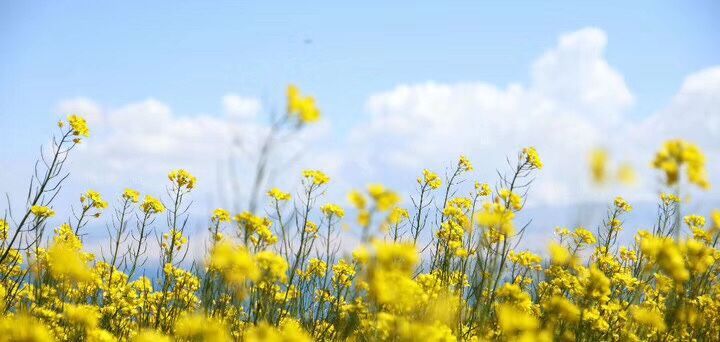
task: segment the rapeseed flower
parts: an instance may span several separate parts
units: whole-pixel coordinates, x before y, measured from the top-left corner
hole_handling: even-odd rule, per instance
[[[36,218],[40,219],[44,219],[55,216],[55,212],[50,208],[46,206],[35,205],[33,206],[32,206],[30,210],[31,212]]]
[[[195,186],[196,181],[196,177],[191,174],[187,171],[183,169],[176,169],[178,170],[171,171],[168,175],[168,179],[178,188],[184,188],[188,190],[192,190]]]
[[[682,170],[684,166],[689,181],[694,184],[703,189],[708,189],[710,184],[707,178],[707,172],[705,166],[705,156],[697,145],[691,143],[683,140],[670,140],[665,142],[661,148],[657,153],[652,163],[653,167],[664,172],[666,177],[666,185],[675,185],[679,181]]]
[[[99,246],[100,256],[86,251],[82,235],[77,235],[85,216],[111,207],[98,192],[90,190],[81,195],[82,211],[72,221],[59,224],[48,237],[45,220],[54,216],[52,196],[39,197],[19,219],[7,213],[0,223],[0,341],[339,341],[566,341],[709,340],[720,335],[720,252],[717,246],[720,229],[720,209],[703,216],[682,211],[679,204],[691,201],[680,184],[686,180],[705,189],[708,185],[704,157],[698,147],[681,140],[667,141],[655,160],[673,194],[661,193],[656,218],[632,237],[622,237],[624,221],[632,230],[632,207],[623,197],[616,197],[603,220],[592,224],[599,229],[557,227],[545,252],[522,250],[523,241],[540,233],[521,210],[531,188],[531,171],[544,167],[534,147],[520,151],[518,164],[496,182],[496,195],[487,183],[464,184],[463,174],[474,169],[468,159],[462,156],[446,179],[424,169],[409,207],[400,207],[400,195],[380,184],[371,184],[363,191],[353,191],[347,196],[362,229],[361,244],[350,251],[342,236],[355,223],[337,225],[346,212],[337,204],[321,204],[330,178],[316,169],[303,172],[301,197],[287,207],[279,203],[292,200],[290,194],[271,187],[265,214],[253,207],[234,216],[221,207],[209,213],[209,234],[204,253],[189,253],[195,219],[187,203],[198,180],[185,170],[170,171],[169,209],[158,199],[127,188],[106,224],[111,237]],[[320,116],[313,100],[292,87],[288,88],[288,116],[296,129]],[[61,121],[61,132],[78,140],[89,132],[83,120],[72,119],[69,130]],[[595,178],[610,178],[604,165],[595,165]],[[164,221],[154,215],[168,211]]]
[[[141,194],[137,191],[132,189],[125,189],[122,196],[125,199],[133,203],[138,203],[140,195]]]
[[[141,206],[142,211],[147,214],[157,214],[165,212],[165,207],[160,200],[150,195],[146,195],[143,202]]]
[[[425,184],[431,188],[432,189],[437,189],[442,185],[442,181],[438,175],[430,170],[424,169],[423,172],[423,176],[422,178],[418,178],[417,181],[420,185],[425,185]]]
[[[72,135],[79,137],[89,137],[90,132],[87,123],[85,119],[77,115],[73,114],[68,117],[68,121],[72,131]]]
[[[268,191],[268,196],[279,202],[283,201],[287,201],[291,199],[291,195],[288,193],[282,191],[277,188],[272,188],[272,189]]]

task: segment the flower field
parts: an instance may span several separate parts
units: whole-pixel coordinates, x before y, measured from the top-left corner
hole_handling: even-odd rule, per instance
[[[523,248],[523,238],[528,227],[514,218],[523,210],[535,175],[543,171],[542,152],[528,146],[509,158],[510,166],[498,172],[498,178],[474,182],[472,161],[463,155],[444,176],[427,169],[417,176],[416,191],[409,202],[381,184],[372,184],[348,194],[346,203],[329,203],[324,194],[334,181],[321,170],[306,170],[297,176],[301,191],[294,193],[253,183],[250,194],[259,194],[244,211],[231,212],[221,207],[206,215],[207,241],[190,241],[187,229],[193,192],[203,182],[184,169],[170,170],[164,195],[143,194],[131,188],[112,196],[89,190],[81,195],[72,219],[60,222],[52,206],[68,174],[65,166],[78,144],[92,144],[91,129],[81,115],[71,115],[59,123],[52,147],[39,158],[28,193],[9,196],[27,196],[24,207],[0,211],[0,341],[523,341],[720,341],[720,250],[720,210],[707,217],[685,212],[686,190],[710,190],[703,151],[685,140],[668,140],[651,159],[664,191],[657,199],[657,214],[635,234],[624,228],[624,220],[632,214],[632,204],[620,197],[607,204],[606,218],[592,227],[556,228],[553,242],[539,255]],[[270,134],[298,131],[322,118],[314,99],[289,86],[285,114],[278,117]],[[87,252],[83,244],[89,223],[109,226],[101,256]],[[344,225],[361,233],[361,240],[347,254],[342,247]],[[203,256],[188,257],[190,242],[207,246]],[[602,156],[593,156],[593,174],[602,179]],[[258,163],[257,179],[263,179],[264,160]],[[262,150],[273,147],[268,139]]]

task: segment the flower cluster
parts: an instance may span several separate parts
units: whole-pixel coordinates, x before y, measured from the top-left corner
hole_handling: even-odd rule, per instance
[[[194,176],[187,171],[183,169],[178,169],[169,173],[168,176],[169,179],[172,183],[174,187],[175,185],[178,189],[183,188],[190,190],[195,187],[196,179]]]
[[[521,242],[536,229],[523,212],[534,174],[544,167],[535,148],[522,149],[507,175],[501,172],[494,191],[487,182],[463,183],[474,167],[464,155],[444,179],[425,169],[406,209],[400,194],[378,183],[347,195],[358,222],[348,222],[345,209],[334,203],[321,205],[330,177],[318,170],[307,170],[297,177],[305,191],[293,196],[274,187],[267,191],[266,208],[230,211],[219,207],[200,220],[190,217],[188,199],[198,180],[182,168],[169,173],[168,194],[160,199],[128,188],[117,197],[119,205],[105,221],[110,236],[96,255],[87,251],[80,230],[85,213],[107,210],[109,203],[97,192],[90,190],[81,195],[82,213],[69,222],[55,222],[51,196],[31,198],[21,221],[12,216],[0,218],[0,341],[538,341],[569,340],[592,341],[713,341],[720,337],[720,209],[704,215],[682,211],[681,205],[690,200],[679,197],[683,167],[689,181],[705,189],[708,185],[702,152],[692,144],[677,140],[667,142],[652,164],[667,175],[666,183],[674,194],[662,193],[657,200],[658,216],[636,233],[622,227],[634,225],[632,205],[621,196],[607,204],[607,216],[592,225],[596,229],[558,227],[546,248],[527,248]],[[288,91],[288,112],[307,123],[320,117],[312,101],[292,86]],[[89,136],[85,120],[71,115],[68,135]],[[189,228],[204,221],[211,234],[205,242]],[[357,247],[343,242],[343,231],[354,238],[358,227],[362,236]],[[605,177],[599,161],[592,172],[600,179]]]
[[[293,84],[287,87],[287,113],[291,116],[297,116],[301,124],[302,123],[313,123],[319,121],[321,116],[320,110],[316,107],[315,99],[311,96],[302,96],[299,88]]]
[[[705,166],[705,157],[699,147],[689,142],[682,140],[669,140],[663,144],[662,148],[657,153],[652,163],[653,167],[664,172],[666,176],[666,184],[673,185],[679,182],[682,169],[685,167],[686,173],[689,181],[701,188],[706,189],[710,187]]]
[[[307,180],[312,184],[316,186],[320,186],[325,184],[329,182],[330,178],[326,174],[319,170],[304,170],[303,173],[303,177]],[[290,197],[283,194],[281,197],[282,198]]]

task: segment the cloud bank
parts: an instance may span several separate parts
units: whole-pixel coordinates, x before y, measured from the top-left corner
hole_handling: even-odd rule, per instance
[[[694,141],[708,153],[711,181],[719,183],[720,137],[720,66],[701,70],[688,76],[663,110],[641,118],[628,116],[635,99],[622,74],[606,61],[604,54],[609,42],[606,34],[598,28],[586,28],[560,36],[556,44],[538,57],[529,68],[529,82],[502,86],[479,81],[452,83],[429,82],[398,85],[392,89],[369,95],[364,115],[340,138],[329,133],[331,123],[327,122],[287,145],[292,151],[283,156],[288,160],[300,160],[292,167],[278,166],[276,180],[297,179],[297,171],[303,167],[324,168],[337,186],[336,199],[351,186],[361,186],[368,182],[382,181],[404,192],[412,192],[415,176],[425,167],[441,172],[464,153],[477,165],[473,180],[494,182],[496,168],[502,168],[507,158],[525,146],[536,146],[547,167],[537,176],[530,203],[534,205],[565,205],[587,201],[605,200],[609,196],[624,192],[638,200],[651,198],[656,190],[653,173],[648,166],[654,152],[664,139],[679,137]],[[94,138],[79,153],[83,180],[95,184],[123,184],[142,188],[153,182],[163,182],[167,171],[179,167],[187,168],[199,176],[209,195],[225,182],[223,173],[230,156],[238,157],[237,172],[245,176],[250,172],[259,141],[268,128],[263,122],[263,106],[258,99],[229,94],[222,98],[223,114],[179,115],[166,104],[154,98],[114,108],[107,108],[88,99],[71,99],[58,104],[58,113],[78,112],[86,114],[95,130]],[[599,146],[609,149],[617,161],[632,161],[645,182],[630,191],[614,187],[599,191],[590,185],[587,167],[588,151]],[[214,203],[222,203],[223,199],[213,199]]]

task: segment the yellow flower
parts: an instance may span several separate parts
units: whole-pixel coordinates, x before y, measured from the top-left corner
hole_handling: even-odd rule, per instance
[[[661,313],[646,308],[634,307],[631,311],[632,317],[637,323],[651,328],[659,332],[664,332],[666,328],[664,318]]]
[[[543,168],[543,164],[539,156],[539,155],[534,147],[527,147],[522,150],[522,155],[524,156],[525,160],[532,168],[541,169]]]
[[[325,216],[330,217],[334,216],[340,218],[342,218],[345,214],[345,212],[343,208],[338,205],[334,204],[327,204],[323,206],[322,205],[321,210]]]
[[[460,258],[467,258],[469,254],[468,250],[464,248],[458,248],[453,251],[454,255]]]
[[[97,307],[89,305],[81,305],[65,304],[64,309],[63,316],[70,324],[78,326],[85,330],[89,330],[96,327],[100,318],[100,314]]]
[[[684,217],[684,222],[691,228],[702,228],[706,225],[706,220],[704,216],[698,215],[688,215]]]
[[[182,232],[173,228],[169,232],[163,233],[161,245],[163,249],[173,248],[178,251],[182,249],[183,246],[187,244],[188,238],[184,236]]]
[[[33,215],[39,219],[43,219],[55,216],[55,212],[47,206],[33,205],[30,210]]]
[[[304,171],[303,172],[303,177],[307,180],[311,182],[311,184],[317,185],[318,186],[323,185],[329,182],[331,180],[330,179],[326,174],[321,171],[317,170],[306,170]]]
[[[68,117],[68,121],[72,130],[72,134],[76,136],[80,136],[89,137],[89,129],[87,123],[85,119],[77,115],[73,114]]]
[[[320,111],[315,102],[315,98],[308,96],[302,99],[300,103],[300,107],[298,113],[299,120],[303,123],[313,123],[319,121],[321,117]]]
[[[476,182],[475,185],[475,189],[477,193],[478,196],[488,196],[492,194],[492,190],[489,184]]]
[[[574,304],[570,301],[564,297],[557,296],[553,296],[549,301],[545,303],[543,307],[545,311],[552,315],[561,321],[575,322],[579,319],[580,313],[580,309]]]
[[[468,172],[473,170],[474,169],[471,163],[467,157],[463,155],[461,155],[459,160],[458,163],[458,168],[462,171]]]
[[[400,198],[398,194],[390,190],[385,188],[382,184],[370,184],[368,187],[368,193],[375,202],[377,210],[384,212],[389,210],[396,206],[400,202]]]
[[[498,194],[500,199],[502,199],[506,206],[516,211],[522,209],[523,203],[522,197],[511,191],[507,189],[501,189]]]
[[[418,178],[417,181],[420,185],[427,185],[432,189],[437,189],[442,185],[442,181],[439,176],[435,173],[427,169],[423,169],[423,178]]]
[[[360,245],[359,247],[354,250],[352,254],[353,260],[360,264],[366,264],[370,258],[370,254],[368,250],[365,245]]]
[[[601,302],[605,302],[609,300],[610,288],[611,283],[609,279],[605,275],[602,271],[593,266],[589,271],[586,281],[585,286],[585,295],[589,298],[600,300]]]
[[[401,243],[385,243],[377,241],[372,244],[376,252],[376,257],[377,267],[379,267],[386,271],[398,271],[403,273],[410,274],[414,269],[419,260],[419,256],[414,245]]]
[[[357,209],[364,209],[366,208],[367,202],[363,194],[358,191],[351,191],[348,195],[348,199],[351,204]]]
[[[84,281],[88,281],[92,279],[92,274],[87,262],[81,253],[70,244],[65,242],[61,241],[54,243],[48,251],[48,258],[50,261],[50,270],[53,276],[58,279],[67,279],[79,282]]]
[[[149,214],[156,214],[161,213],[165,211],[165,207],[160,200],[150,195],[146,195],[144,201],[141,205],[141,209],[144,213]]]
[[[398,207],[394,207],[396,208],[393,208],[389,215],[387,219],[389,224],[394,225],[396,225],[400,223],[404,220],[409,218],[409,213],[406,209]]]
[[[525,311],[529,311],[532,306],[532,300],[530,295],[522,290],[519,284],[513,283],[506,283],[497,290],[497,297],[507,303],[512,303],[516,307],[521,309]]]
[[[679,282],[684,282],[691,276],[685,265],[684,259],[680,247],[672,239],[652,236],[648,236],[641,239],[640,246],[641,250],[648,258],[652,262],[658,265],[661,269],[675,280]]]
[[[132,338],[132,342],[170,342],[170,338],[156,331],[147,329],[149,330],[144,330],[139,333]]]
[[[301,96],[300,91],[298,87],[292,84],[288,85],[286,94],[287,98],[287,107],[286,111],[289,113],[295,113],[299,111],[300,107]]]
[[[630,163],[624,163],[619,166],[617,173],[617,177],[620,183],[627,185],[632,185],[636,183],[637,179],[637,175],[635,170]]]
[[[187,171],[183,169],[172,170],[168,175],[168,178],[173,184],[179,188],[185,188],[188,190],[194,189],[196,181],[196,177],[191,174]]]
[[[232,339],[228,333],[224,325],[221,321],[198,314],[192,314],[190,315],[184,315],[177,320],[174,328],[175,336],[181,340],[192,341],[218,341],[216,342],[232,341]]]
[[[502,304],[497,307],[497,314],[498,324],[503,334],[507,339],[514,340],[535,340],[536,336],[536,332],[539,327],[539,322],[535,317],[524,311],[518,309],[512,305],[508,304]]]
[[[573,233],[576,242],[580,244],[580,243],[590,245],[596,243],[596,239],[592,232],[584,228],[581,227],[577,227]]]
[[[703,189],[709,189],[710,184],[707,178],[707,172],[705,166],[705,157],[698,146],[683,140],[668,140],[657,153],[651,166],[666,173],[666,185],[674,185],[679,181],[680,173],[683,166],[686,166],[686,173],[689,181]]]
[[[0,219],[0,240],[6,240],[8,236],[9,228],[10,228],[8,223],[6,220],[2,219]]]
[[[44,325],[33,318],[24,314],[18,314],[14,315],[6,314],[0,319],[0,341],[5,341],[9,342],[20,341],[47,342],[54,341],[49,331]]]
[[[290,323],[286,320],[281,323],[280,328],[274,328],[272,325],[262,322],[257,325],[251,326],[244,332],[243,341],[248,342],[263,342],[268,341],[272,342],[277,341],[285,341],[308,342],[313,341],[302,328],[299,323],[295,322]]]
[[[510,251],[508,257],[510,261],[521,266],[538,270],[542,267],[541,266],[542,258],[539,256],[528,251],[524,251],[517,253],[514,251]]]
[[[679,203],[681,199],[677,196],[673,194],[662,193],[660,196],[661,200],[662,201],[664,205],[668,206],[675,203]]]
[[[553,265],[564,266],[570,265],[574,263],[574,258],[572,254],[564,247],[558,243],[552,242],[549,246],[550,255],[551,261]]]
[[[291,199],[291,195],[282,191],[277,188],[272,188],[272,189],[268,191],[268,196],[269,196],[279,202],[280,201],[287,201]]]
[[[270,228],[273,222],[268,218],[254,215],[248,211],[245,211],[235,216],[234,219],[240,226],[244,231],[245,236],[249,236],[254,233],[263,233],[266,237],[269,232],[270,234]]]
[[[720,210],[716,209],[711,212],[711,217],[713,224],[713,225],[712,229],[716,230],[720,230]]]
[[[315,103],[315,99],[310,96],[302,96],[302,95],[298,87],[294,85],[289,85],[287,89],[287,113],[291,116],[297,116],[302,124],[317,122],[320,118],[321,114]]]
[[[213,214],[211,219],[212,221],[217,223],[226,222],[230,222],[231,220],[231,216],[230,212],[224,209],[220,208],[213,210]]]
[[[367,210],[360,210],[358,213],[357,221],[360,226],[362,227],[366,227],[370,225],[370,219],[371,221],[370,212]]]
[[[333,266],[333,282],[336,286],[341,287],[347,287],[351,285],[352,279],[355,274],[355,267],[347,262],[343,259],[340,259],[338,263]]]
[[[125,189],[122,196],[124,199],[129,201],[133,203],[137,203],[139,200],[140,194],[138,191],[131,189]]]
[[[233,245],[228,242],[223,241],[215,245],[211,252],[209,263],[209,267],[220,272],[225,280],[230,284],[236,286],[244,285],[247,280],[256,280],[259,275],[259,271],[250,253],[243,247]]]
[[[622,212],[628,212],[632,211],[632,206],[626,201],[621,197],[619,197],[619,196],[615,198],[614,203],[615,207]]]
[[[283,257],[270,251],[262,251],[256,255],[257,265],[261,273],[260,279],[267,282],[271,283],[279,281],[283,283],[287,281],[287,277],[288,263]]]
[[[607,151],[603,149],[596,149],[591,152],[589,160],[590,168],[592,179],[596,184],[604,184],[607,179],[607,166],[609,157]]]
[[[306,225],[305,226],[305,232],[312,234],[317,233],[318,229],[318,228],[317,224],[311,221],[307,221]]]
[[[486,227],[500,234],[501,236],[506,237],[513,235],[515,232],[513,221],[514,217],[514,213],[512,211],[508,210],[502,205],[498,203],[484,203],[482,209],[476,216],[476,220],[479,225]]]
[[[107,208],[108,204],[107,202],[103,200],[101,194],[96,191],[92,190],[88,190],[85,194],[81,195],[80,202],[84,204],[84,208],[88,209],[91,208],[95,208],[101,210]],[[84,203],[87,201],[89,203]]]
[[[306,279],[314,276],[319,277],[323,277],[327,272],[328,267],[326,263],[321,260],[317,258],[312,258],[309,262],[307,270],[304,274]]]

